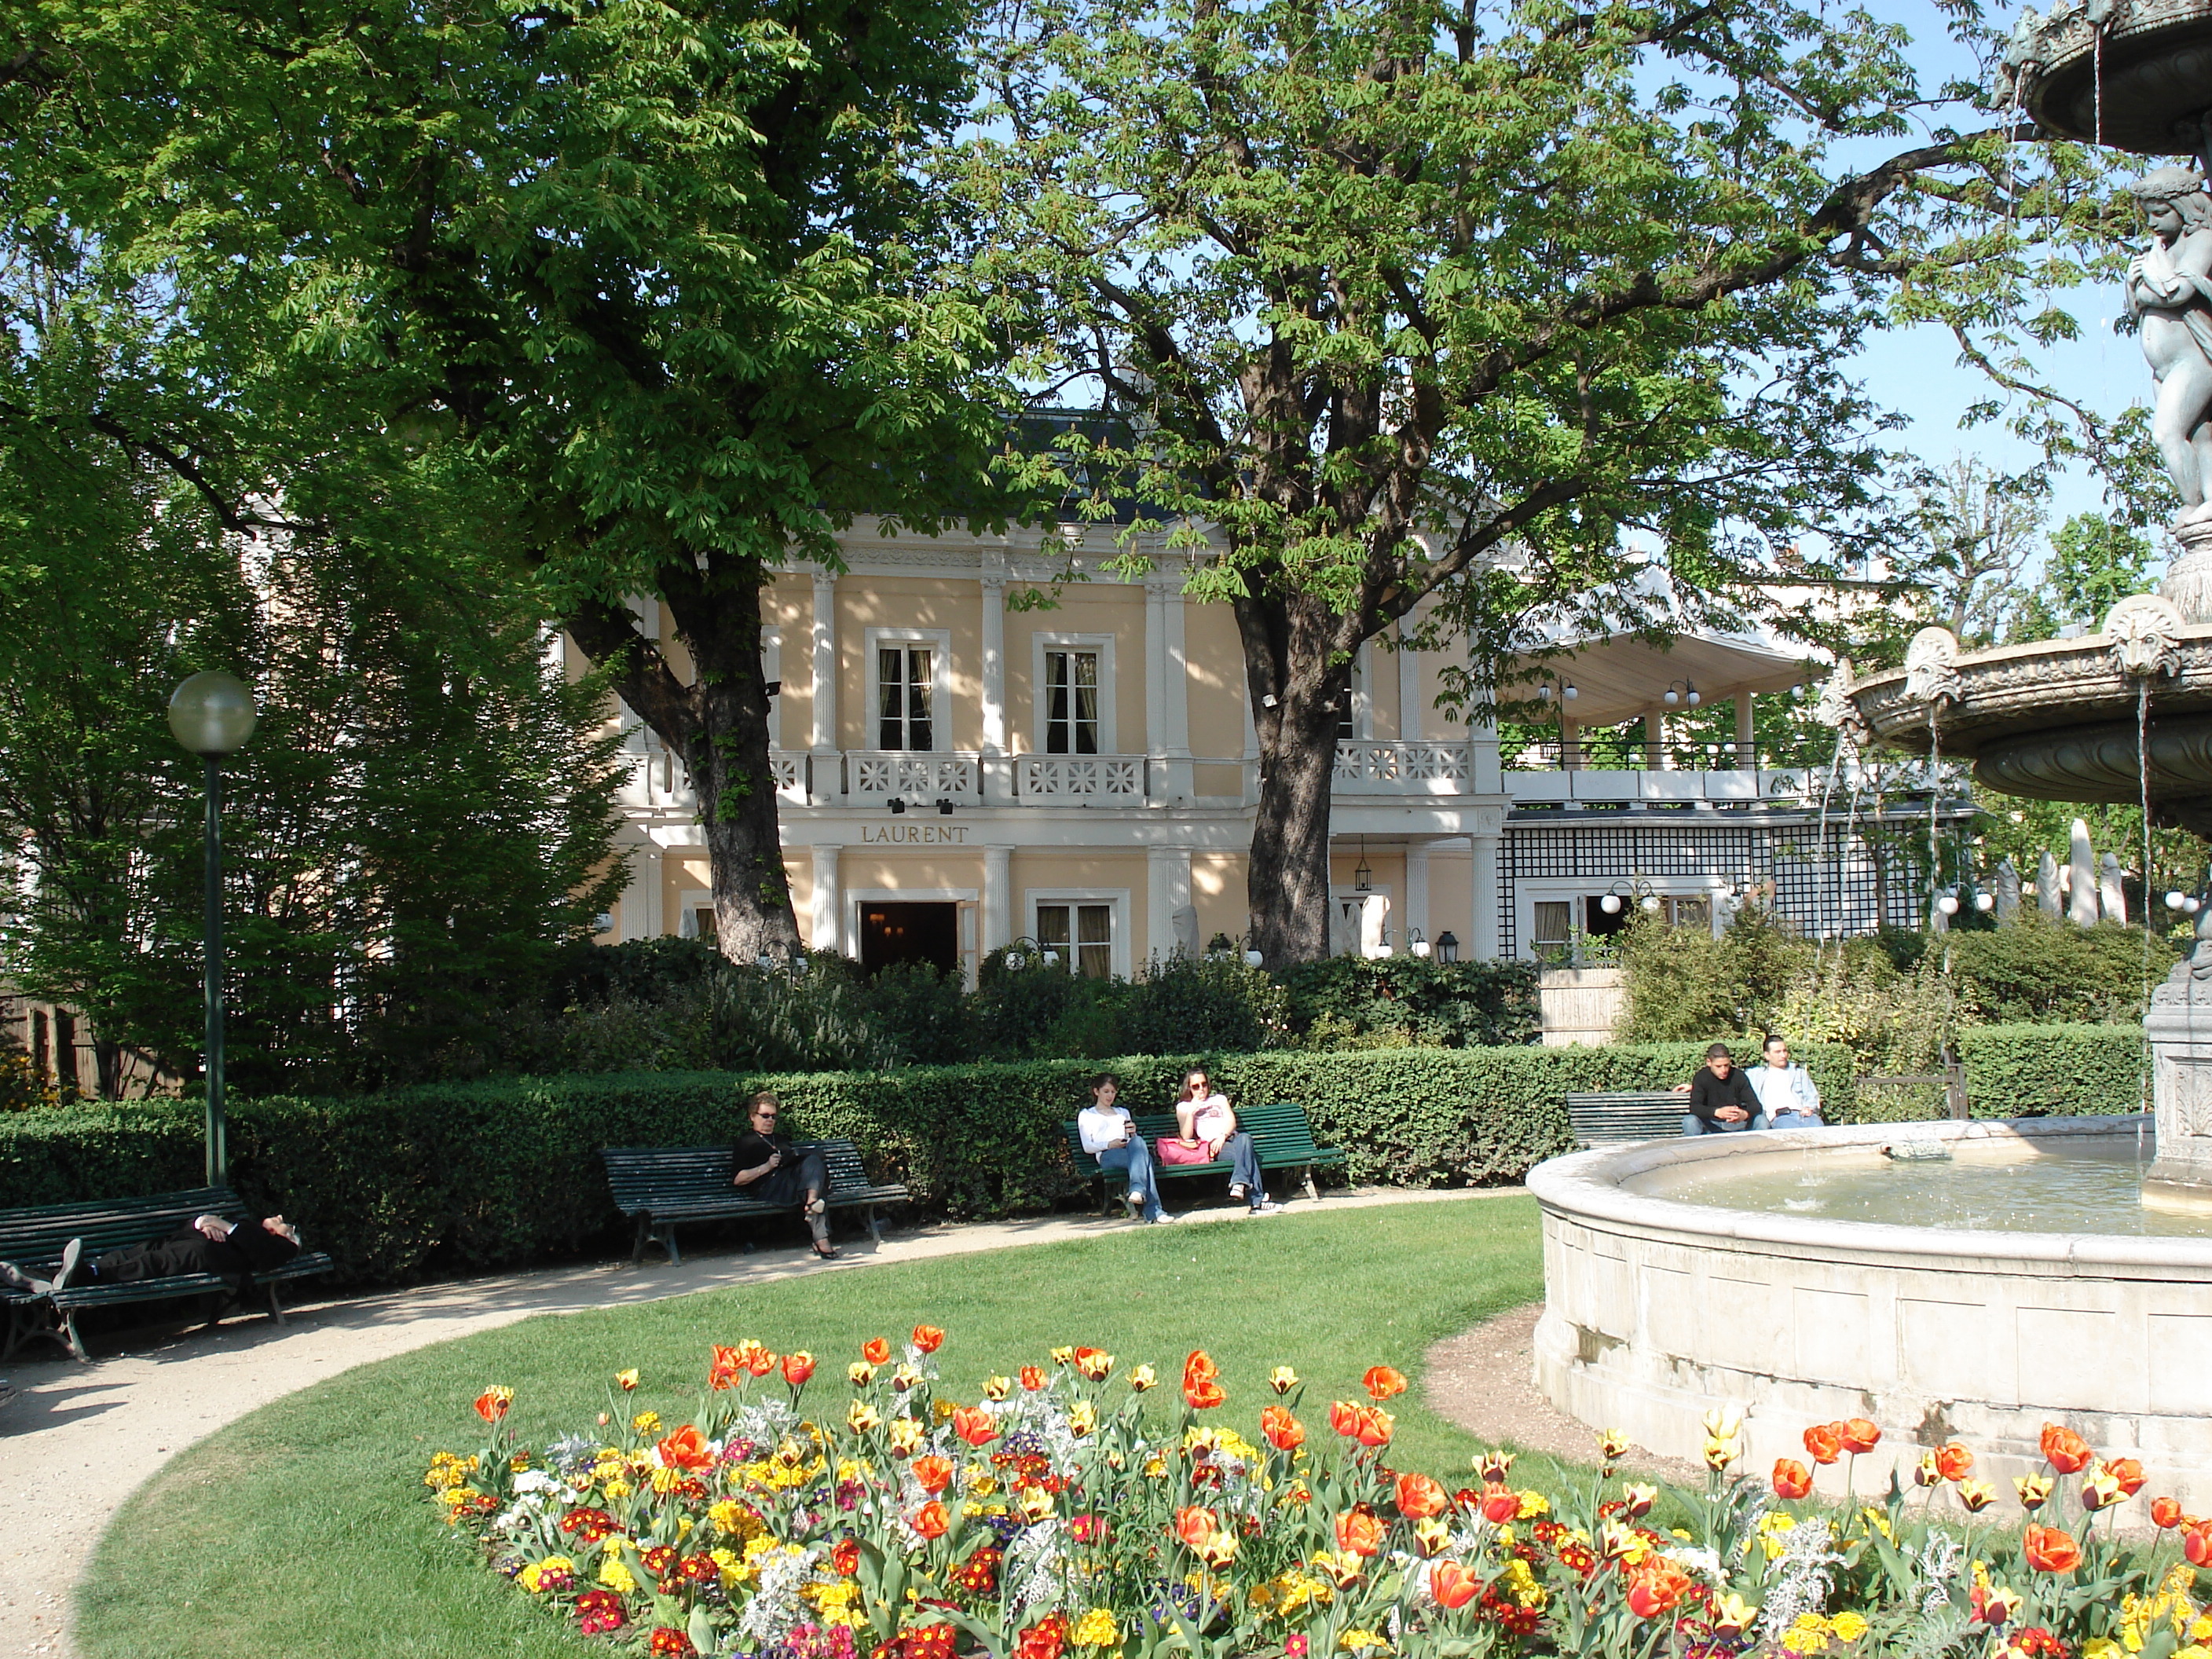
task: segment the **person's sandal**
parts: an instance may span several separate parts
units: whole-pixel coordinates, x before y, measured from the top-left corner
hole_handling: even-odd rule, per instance
[[[838,1249],[825,1239],[817,1239],[811,1242],[812,1253],[818,1258],[825,1261],[837,1259],[842,1254]]]
[[[826,1215],[826,1199],[818,1195],[803,1205],[803,1213],[810,1219],[817,1219]]]

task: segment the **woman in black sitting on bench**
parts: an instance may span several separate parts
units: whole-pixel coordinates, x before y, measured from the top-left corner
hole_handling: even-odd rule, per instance
[[[773,1092],[763,1091],[750,1097],[748,1127],[738,1140],[733,1154],[733,1184],[750,1196],[771,1204],[799,1206],[809,1224],[815,1255],[831,1260],[840,1253],[830,1243],[824,1194],[827,1183],[825,1162],[818,1150],[796,1155],[790,1143],[776,1134],[781,1103]]]

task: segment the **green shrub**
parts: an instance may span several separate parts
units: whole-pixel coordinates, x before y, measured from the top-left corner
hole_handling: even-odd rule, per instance
[[[859,1003],[864,1018],[896,1055],[897,1063],[930,1065],[959,1063],[976,1057],[979,1040],[975,1017],[957,972],[943,972],[928,963],[911,963],[889,965],[870,980],[859,981]],[[847,960],[825,952],[817,955],[815,972],[854,974],[858,970]]]
[[[2034,1024],[1985,1025],[1962,1030],[1958,1037],[1973,1114],[1977,1118],[2005,1118],[2036,1115],[2097,1115],[2131,1114],[2146,1109],[2148,1056],[2140,1024]]]
[[[1534,1042],[1540,1030],[1536,964],[1517,961],[1447,963],[1436,959],[1402,955],[1377,960],[1341,956],[1292,967],[1282,975],[1291,1023],[1302,1047],[1325,1049],[1517,1044]]]
[[[1687,1040],[1714,1030],[1748,1032],[1767,1025],[1795,981],[1813,969],[1813,946],[1791,936],[1766,908],[1747,904],[1717,937],[1702,925],[1671,926],[1656,915],[1638,917],[1621,934],[1620,959],[1626,972],[1626,1005],[1619,1035],[1629,1042]]]
[[[1179,955],[1151,963],[1127,988],[1115,1006],[1117,1053],[1188,1053],[1197,1050],[1254,1052],[1278,1045],[1289,1028],[1289,1000],[1281,988],[1262,970],[1247,966],[1238,953],[1223,951],[1193,958]]]
[[[2007,927],[1960,935],[1952,945],[1952,969],[1960,1000],[1985,1024],[2053,1023],[2107,1024],[2137,1020],[2142,1014],[2146,980],[2154,985],[2179,957],[2175,945],[2162,938],[2151,937],[2147,955],[2144,931],[2110,922],[2086,928],[2047,918],[2031,909]]]

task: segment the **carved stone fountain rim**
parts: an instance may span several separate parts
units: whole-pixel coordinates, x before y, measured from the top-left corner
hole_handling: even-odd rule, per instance
[[[1938,726],[1943,752],[1970,759],[1984,743],[2036,732],[2135,718],[2137,683],[2115,665],[2110,637],[2099,634],[2072,640],[2038,641],[1961,653],[1955,659],[1959,700],[1939,705]],[[1848,693],[1878,742],[1899,749],[1924,752],[1928,745],[1928,704],[1905,693],[1906,671],[1901,668],[1867,676],[1853,684]],[[2177,674],[2154,676],[2150,682],[2153,714],[2212,714],[2212,623],[2184,625],[2178,633],[2180,670]]]

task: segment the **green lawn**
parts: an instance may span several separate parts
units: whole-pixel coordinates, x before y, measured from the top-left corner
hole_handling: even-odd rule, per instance
[[[77,1644],[90,1659],[190,1650],[237,1659],[399,1659],[405,1656],[572,1656],[600,1650],[547,1618],[455,1546],[416,1483],[430,1451],[476,1444],[468,1401],[490,1382],[517,1389],[514,1419],[526,1443],[592,1425],[615,1370],[643,1369],[637,1403],[680,1422],[695,1407],[710,1343],[756,1336],[776,1350],[809,1348],[823,1364],[809,1399],[842,1402],[842,1369],[869,1336],[901,1336],[918,1321],[945,1327],[945,1394],[973,1394],[984,1375],[1044,1360],[1049,1346],[1087,1343],[1158,1366],[1168,1386],[1191,1347],[1205,1346],[1222,1366],[1231,1420],[1251,1433],[1271,1366],[1290,1363],[1310,1379],[1304,1414],[1320,1428],[1330,1398],[1355,1397],[1365,1367],[1389,1363],[1416,1380],[1400,1401],[1393,1463],[1460,1482],[1474,1442],[1428,1409],[1419,1389],[1419,1360],[1430,1343],[1541,1295],[1538,1213],[1531,1200],[1506,1197],[1290,1215],[1261,1222],[1127,1230],[1096,1238],[803,1279],[608,1311],[540,1318],[360,1369],[278,1401],[180,1455],[126,1504],[100,1547],[80,1602]]]

